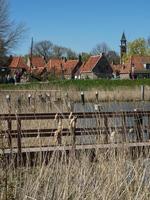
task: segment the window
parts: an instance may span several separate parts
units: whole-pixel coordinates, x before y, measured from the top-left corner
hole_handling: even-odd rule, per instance
[[[144,63],[144,69],[150,70],[150,63],[146,63],[145,65]]]

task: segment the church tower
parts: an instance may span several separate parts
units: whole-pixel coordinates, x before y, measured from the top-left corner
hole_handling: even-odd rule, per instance
[[[123,55],[127,53],[127,41],[125,35],[125,33],[123,32],[121,40],[120,51],[121,64],[123,64]]]

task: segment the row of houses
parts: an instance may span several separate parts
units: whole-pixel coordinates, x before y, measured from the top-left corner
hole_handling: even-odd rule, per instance
[[[4,77],[4,80],[7,77],[8,82],[13,82],[14,80],[18,82],[23,81],[25,82],[30,80],[32,78],[39,80],[47,80],[48,78],[71,79],[86,79],[109,78],[131,79],[142,78],[150,78],[150,56],[139,56],[135,55],[128,58],[128,60],[124,61],[124,57],[127,53],[127,42],[124,32],[122,35],[120,47],[120,64],[116,65],[108,62],[107,57],[103,53],[99,55],[90,56],[86,62],[82,62],[82,57],[79,55],[78,59],[74,60],[68,60],[65,58],[57,59],[59,58],[52,58],[46,63],[43,57],[35,56],[30,57],[26,58],[18,56],[19,57],[11,57],[11,61],[8,68],[0,67],[0,76]]]
[[[100,78],[111,78],[113,73],[113,70],[106,57],[104,54],[100,54],[102,55],[89,56],[91,57],[86,61],[88,62],[82,62],[82,60],[81,56],[76,60],[67,60],[66,58],[58,59],[51,58],[48,62],[49,63],[45,63],[45,61],[42,57],[34,56],[32,58],[28,58],[26,62],[23,57],[13,57],[9,67],[11,71],[11,75],[15,75],[29,73],[34,77],[38,79],[46,79],[47,77],[48,76],[52,78],[71,79],[86,79],[91,78],[89,79]]]
[[[28,81],[30,77],[40,80],[47,80],[48,78],[71,79],[86,79],[109,78],[131,79],[142,78],[150,78],[150,56],[142,56],[134,55],[127,59],[129,60],[124,61],[124,57],[127,53],[127,42],[124,32],[121,37],[120,52],[120,64],[116,65],[108,62],[107,58],[104,53],[98,55],[90,56],[86,62],[82,62],[82,58],[79,54],[79,58],[75,60],[68,60],[65,58],[57,59],[59,58],[52,58],[46,63],[43,57],[35,56],[29,57],[26,59],[23,57],[12,57],[8,69],[0,67],[0,75],[5,74],[4,69],[6,72],[7,78],[12,80],[12,76],[17,82],[24,81]]]
[[[42,57],[34,56],[30,59],[29,57],[26,61],[23,57],[13,57],[9,67],[11,71],[11,75],[19,74],[23,75],[27,73],[32,75],[31,76],[40,80],[47,79],[48,76],[52,78],[67,79],[87,79],[108,78],[117,77],[121,79],[127,79],[132,78],[130,79],[141,78],[150,78],[150,56],[131,56],[125,63],[117,65],[111,64],[108,61],[104,53],[100,55],[90,56],[86,62],[82,62],[81,56],[76,60],[68,60],[65,58],[60,59],[52,58],[46,64],[45,61]]]

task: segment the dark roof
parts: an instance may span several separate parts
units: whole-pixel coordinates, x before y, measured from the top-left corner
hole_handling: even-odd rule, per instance
[[[124,31],[122,35],[121,41],[126,41],[126,37]]]

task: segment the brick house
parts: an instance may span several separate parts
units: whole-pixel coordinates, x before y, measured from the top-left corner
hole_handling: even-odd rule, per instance
[[[47,72],[53,77],[55,77],[65,79],[74,79],[76,75],[82,64],[81,57],[79,57],[79,60],[75,60],[59,59],[50,59],[48,63],[46,65]]]
[[[114,65],[112,66],[114,73],[116,69],[120,72],[119,73],[120,79],[127,79],[132,78],[130,79],[141,78],[150,78],[150,56],[145,56],[133,55],[135,56],[131,56],[124,64],[120,65]]]
[[[32,56],[32,58],[28,58],[27,60],[27,64],[29,67],[30,68],[38,68],[45,67],[45,63],[46,65],[44,58],[39,56]]]
[[[20,57],[13,57],[11,62],[9,66],[12,71],[14,71],[18,69],[22,69],[27,71],[29,68],[22,57],[18,56]]]
[[[67,60],[66,63],[65,61],[63,65],[64,69],[64,77],[67,79],[75,79],[79,76],[79,72],[80,68],[82,65],[82,61],[80,55],[78,60]]]
[[[103,78],[111,78],[112,76],[113,70],[106,57],[104,54],[99,55],[91,56],[90,57],[87,62],[83,63],[83,64],[80,69],[80,75],[81,79],[85,79],[90,78],[90,79]]]
[[[24,57],[18,56],[20,57],[13,57],[9,66],[10,70],[11,70],[10,75],[12,78],[16,79],[16,82],[20,82],[22,78],[23,79],[27,77],[23,76],[25,75],[25,73],[29,71],[29,68],[25,62],[23,58]]]
[[[50,77],[53,78],[60,78],[62,73],[61,66],[62,60],[60,59],[50,59],[46,65],[45,66]]]
[[[119,64],[117,65],[112,64],[113,73],[113,77],[115,78],[119,77],[117,78],[124,79],[129,79],[130,73],[130,64],[128,63],[129,64],[125,63],[127,64],[121,64],[123,65]]]
[[[45,68],[46,63],[43,57],[37,56],[32,56],[32,58],[28,58],[27,60],[27,64],[29,68],[29,71],[31,75],[31,78],[38,80],[45,80],[47,78],[47,74],[46,67]]]
[[[136,78],[150,78],[150,56],[135,56],[137,55],[133,56],[130,59],[130,67],[131,75],[132,73],[135,77]]]

